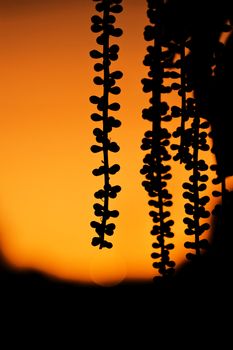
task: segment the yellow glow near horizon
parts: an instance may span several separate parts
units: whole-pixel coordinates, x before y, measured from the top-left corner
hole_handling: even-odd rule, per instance
[[[94,11],[94,2],[83,6],[79,4],[62,5],[26,11],[8,13],[0,20],[0,71],[1,75],[0,92],[0,190],[1,248],[7,260],[14,266],[21,268],[30,267],[59,278],[75,280],[80,282],[110,285],[129,279],[144,280],[151,279],[155,274],[150,256],[153,238],[150,234],[152,222],[149,216],[148,198],[141,184],[143,177],[139,174],[145,152],[140,151],[141,138],[150,125],[141,118],[141,110],[148,106],[148,96],[142,92],[141,79],[147,75],[147,70],[142,64],[147,45],[143,38],[144,27],[147,22],[145,6],[126,0],[123,14],[117,15],[118,25],[123,28],[124,37],[113,41],[120,43],[120,58],[113,66],[124,72],[124,77],[119,84],[122,89],[122,94],[114,100],[121,103],[121,110],[115,114],[122,122],[122,128],[112,132],[111,137],[119,143],[121,150],[117,155],[111,155],[111,162],[117,161],[121,166],[121,171],[112,178],[112,182],[122,186],[122,191],[117,199],[111,201],[112,208],[120,210],[120,217],[115,220],[117,228],[112,238],[113,248],[107,251],[98,250],[90,245],[94,232],[89,223],[94,219],[92,206],[95,200],[93,196],[94,192],[102,187],[102,180],[92,176],[92,169],[100,164],[101,159],[90,152],[90,146],[95,142],[92,131],[95,126],[89,115],[96,110],[89,102],[89,96],[99,92],[92,80],[95,75],[93,68],[94,61],[89,57],[89,51],[97,46],[95,42],[96,37],[90,30],[90,18]],[[186,251],[183,245],[187,238],[184,234],[182,219],[184,213],[181,184],[188,176],[176,162],[172,166],[173,179],[169,185],[174,197],[174,205],[171,210],[175,224],[173,229],[176,235],[173,256],[179,264],[183,262]],[[214,163],[214,155],[208,154],[208,164]],[[213,207],[216,202],[212,201],[209,208]]]

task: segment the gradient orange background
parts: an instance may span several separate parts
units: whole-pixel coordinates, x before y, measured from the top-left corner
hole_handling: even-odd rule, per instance
[[[56,277],[88,283],[109,284],[131,279],[142,280],[152,279],[155,273],[150,256],[153,238],[150,234],[152,224],[147,204],[148,198],[141,184],[143,177],[139,173],[145,153],[139,149],[144,132],[151,126],[141,118],[141,110],[148,105],[149,95],[143,94],[141,80],[147,73],[147,68],[142,65],[147,45],[143,38],[144,27],[147,23],[146,12],[146,1],[124,0],[124,13],[117,15],[117,23],[124,31],[124,36],[112,42],[120,44],[120,58],[112,66],[125,72],[120,84],[123,93],[114,100],[121,103],[122,109],[115,114],[122,122],[122,127],[110,135],[122,148],[117,155],[111,155],[111,162],[117,161],[121,166],[121,171],[111,179],[113,183],[122,185],[122,190],[117,199],[111,201],[112,208],[120,210],[120,217],[115,220],[117,228],[112,238],[113,246],[112,250],[100,250],[91,246],[94,231],[89,224],[93,218],[94,192],[102,187],[102,179],[92,176],[92,169],[100,165],[101,157],[90,152],[90,146],[96,141],[91,131],[98,125],[90,120],[90,114],[96,111],[89,101],[89,95],[102,93],[92,82],[95,73],[93,69],[94,60],[89,57],[89,51],[97,47],[96,36],[90,29],[90,18],[95,12],[93,1],[0,1],[0,210],[1,248],[8,262],[18,268],[30,267]],[[181,183],[188,177],[179,164],[172,164],[173,178],[169,187],[174,196],[173,217],[175,224],[173,229],[176,235],[173,257],[180,264],[184,259],[186,251],[183,246],[186,239],[182,218],[184,214]],[[214,155],[208,154],[208,164],[214,163]]]

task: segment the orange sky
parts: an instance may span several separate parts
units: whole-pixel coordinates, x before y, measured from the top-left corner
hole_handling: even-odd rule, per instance
[[[9,262],[20,268],[31,267],[60,278],[73,279],[82,282],[104,284],[113,283],[126,279],[151,279],[155,274],[150,256],[153,237],[149,235],[152,224],[147,204],[148,198],[141,184],[143,177],[139,173],[145,153],[140,150],[141,138],[150,125],[140,117],[142,109],[148,106],[148,95],[142,93],[141,79],[146,76],[147,70],[142,64],[147,45],[143,39],[143,32],[146,22],[146,1],[124,0],[124,13],[117,15],[118,24],[124,31],[123,37],[113,41],[121,46],[119,61],[113,63],[114,68],[124,71],[124,77],[119,83],[122,89],[122,95],[114,99],[122,105],[121,110],[115,114],[122,122],[122,127],[111,133],[111,137],[121,145],[121,151],[115,155],[111,155],[111,163],[115,161],[121,164],[121,171],[113,177],[112,182],[123,187],[117,199],[112,201],[113,208],[120,210],[120,217],[115,220],[117,228],[112,238],[113,246],[112,250],[100,250],[90,245],[94,232],[89,224],[94,218],[92,206],[94,201],[93,193],[102,187],[102,180],[92,176],[92,169],[100,165],[100,157],[90,152],[90,147],[95,141],[92,131],[96,125],[90,119],[90,114],[95,112],[95,107],[89,103],[89,95],[102,92],[91,82],[95,74],[93,70],[94,59],[89,58],[89,51],[97,47],[95,41],[96,35],[90,31],[90,18],[94,13],[94,1],[25,1],[15,1],[0,2],[0,212],[1,248]],[[174,195],[173,218],[175,222],[174,231],[176,235],[174,257],[179,263],[183,261],[186,250],[182,247],[186,238],[182,222],[183,208],[181,184],[187,176],[178,164],[173,164],[173,178],[170,189]],[[211,154],[209,163],[215,161]]]

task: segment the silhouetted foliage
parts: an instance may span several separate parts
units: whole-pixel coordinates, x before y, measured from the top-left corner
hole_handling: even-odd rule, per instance
[[[180,71],[180,83],[172,84],[173,89],[178,91],[178,94],[181,98],[181,106],[174,106],[171,108],[173,117],[181,117],[181,124],[172,135],[176,138],[180,138],[180,142],[171,146],[172,150],[177,152],[173,158],[176,162],[178,160],[185,165],[185,170],[193,172],[189,177],[189,182],[184,182],[183,187],[185,191],[182,196],[189,201],[185,205],[185,212],[188,216],[183,220],[187,227],[185,231],[187,235],[194,235],[195,239],[194,242],[186,241],[185,248],[194,250],[196,254],[190,253],[186,254],[188,259],[194,258],[194,255],[200,255],[201,250],[208,248],[208,241],[205,239],[201,239],[201,235],[211,227],[206,223],[201,223],[202,219],[208,218],[211,214],[204,208],[210,199],[208,196],[201,196],[201,193],[206,190],[207,186],[208,176],[202,173],[208,170],[208,166],[204,160],[200,158],[200,152],[209,151],[208,138],[208,134],[205,130],[209,128],[209,121],[203,120],[200,107],[194,91],[192,81],[188,78],[191,74],[193,57],[192,52],[192,38],[186,38],[182,35],[180,41],[176,41],[176,51],[179,57],[172,65]],[[188,121],[191,126],[185,127]],[[186,49],[190,52],[186,54]]]
[[[231,109],[231,96],[229,87],[233,80],[230,57],[232,58],[232,32],[225,44],[220,42],[222,33],[232,30],[232,11],[228,15],[229,7],[225,1],[220,5],[207,1],[205,10],[200,0],[188,2],[184,0],[147,0],[147,14],[150,24],[145,27],[144,38],[149,44],[143,63],[149,70],[147,78],[142,79],[143,92],[151,94],[150,106],[142,111],[142,117],[151,123],[151,129],[145,132],[142,142],[141,149],[148,152],[143,160],[144,164],[140,172],[146,177],[142,184],[151,199],[147,202],[152,209],[149,213],[154,223],[151,233],[157,240],[151,245],[155,251],[151,254],[152,259],[157,260],[153,264],[159,275],[154,279],[168,281],[174,275],[176,264],[169,255],[175,245],[170,241],[174,236],[172,229],[174,222],[168,209],[173,206],[172,196],[169,190],[169,181],[172,177],[169,162],[173,156],[173,161],[179,161],[189,175],[187,180],[183,185],[183,196],[186,201],[183,221],[186,225],[185,234],[190,237],[184,246],[190,251],[186,255],[187,259],[196,263],[209,248],[209,240],[203,237],[210,228],[209,222],[211,214],[221,221],[223,230],[225,221],[225,209],[227,205],[228,192],[226,188],[226,177],[233,174],[233,168],[231,164],[229,147],[230,137],[227,115]],[[117,211],[110,212],[108,208],[109,194],[106,188],[111,188],[108,175],[116,173],[120,166],[116,164],[111,168],[108,164],[108,151],[118,151],[117,144],[109,142],[107,136],[111,129],[106,128],[109,109],[119,110],[119,103],[108,104],[108,97],[116,79],[121,77],[121,72],[110,73],[108,68],[111,60],[118,59],[115,54],[119,47],[113,44],[113,55],[108,55],[110,30],[106,19],[110,17],[111,29],[115,20],[115,16],[108,16],[112,8],[116,14],[121,11],[120,1],[97,1],[96,10],[103,13],[103,18],[94,15],[92,30],[96,32],[103,32],[96,42],[104,47],[103,53],[93,49],[90,56],[104,60],[94,66],[96,71],[104,71],[104,78],[98,76],[94,80],[95,84],[104,86],[103,97],[92,96],[91,100],[103,114],[93,113],[92,120],[103,122],[103,129],[94,129],[97,142],[103,144],[91,146],[93,152],[103,152],[104,156],[103,166],[93,171],[96,176],[105,174],[105,187],[94,195],[104,201],[104,205],[96,203],[94,206],[96,215],[102,217],[101,224],[95,221],[91,223],[99,237],[94,237],[92,244],[111,247],[111,244],[104,239],[108,227],[113,234],[116,225],[106,223],[111,213],[117,216]],[[217,186],[212,192],[213,197],[219,197],[219,203],[211,213],[205,208],[211,199],[206,194],[209,178],[207,173],[211,169],[216,175],[212,183]],[[212,151],[216,157],[216,164],[208,165],[204,156],[207,151]],[[170,107],[165,97],[177,95],[178,103]],[[171,124],[165,124],[179,119],[179,126],[171,131]],[[170,145],[171,134],[177,140]],[[115,94],[121,92],[119,88],[114,87]],[[212,137],[213,146],[211,150],[209,144]],[[108,148],[108,144],[114,144],[113,148]],[[121,34],[118,28],[117,36]],[[111,76],[114,82],[111,86]],[[114,186],[119,190],[120,186]]]
[[[213,131],[209,133],[211,117],[211,112],[215,115],[209,106],[211,95],[211,87],[219,81],[218,74],[225,69],[221,58],[224,45],[219,42],[221,33],[232,28],[225,22],[228,17],[220,13],[216,24],[214,22],[216,12],[212,18],[207,17],[210,8],[201,15],[200,23],[196,23],[198,6],[192,14],[182,0],[175,1],[149,0],[148,4],[148,16],[152,25],[145,28],[145,41],[154,40],[154,45],[147,48],[149,54],[145,57],[144,64],[150,66],[149,79],[143,79],[144,92],[152,92],[151,107],[143,112],[143,117],[153,123],[153,130],[151,134],[147,132],[143,141],[142,150],[152,149],[150,157],[143,160],[146,164],[141,171],[148,179],[142,183],[151,197],[155,195],[152,190],[155,183],[162,191],[165,184],[161,184],[160,169],[153,164],[154,159],[161,162],[161,151],[158,145],[162,146],[161,129],[161,121],[169,121],[178,116],[181,120],[180,125],[173,133],[173,137],[179,139],[178,143],[171,145],[171,149],[176,152],[173,159],[184,163],[185,169],[190,172],[189,181],[183,184],[184,191],[183,196],[188,201],[185,205],[186,216],[183,221],[187,226],[185,233],[189,236],[194,236],[194,241],[187,241],[184,246],[194,252],[186,254],[188,260],[198,256],[209,247],[209,241],[201,237],[211,226],[204,221],[210,217],[210,212],[205,208],[210,199],[204,192],[207,188],[208,175],[204,173],[208,170],[208,166],[202,154],[210,149],[208,142],[209,138],[213,137],[213,150],[216,155],[218,163],[210,168],[217,173],[213,183],[217,185],[221,182],[223,187],[213,191],[213,197],[222,197],[222,205],[221,216],[224,223],[224,201],[226,190],[225,177],[223,172],[226,167],[225,147],[217,148],[224,141],[218,140],[213,135]],[[180,105],[171,106],[171,115],[166,115],[163,120],[162,115],[169,111],[169,106],[161,100],[161,94],[176,92],[180,98]],[[159,208],[163,201],[149,201]],[[175,81],[165,87],[166,78]],[[158,232],[162,229],[163,225],[157,218],[159,227]],[[169,145],[169,135],[166,139],[166,146]],[[152,257],[160,258],[159,254],[155,253]],[[218,207],[213,211],[214,215],[219,211]],[[160,244],[155,243],[154,247],[159,248]],[[222,113],[218,108],[218,117]],[[156,213],[152,212],[150,216],[154,217]]]
[[[91,221],[91,226],[95,229],[97,236],[92,239],[92,245],[99,246],[100,249],[104,247],[108,248],[112,248],[112,243],[106,240],[105,236],[112,236],[115,229],[115,224],[107,221],[111,218],[116,218],[120,213],[116,210],[111,210],[109,205],[110,199],[116,198],[121,189],[120,185],[110,185],[110,176],[115,174],[120,170],[120,166],[117,164],[110,165],[109,158],[109,152],[118,152],[120,148],[116,142],[112,141],[109,135],[113,128],[118,128],[121,124],[120,120],[110,115],[109,112],[120,110],[120,104],[116,102],[110,102],[111,95],[118,95],[122,90],[116,85],[116,81],[124,76],[121,71],[110,71],[111,62],[118,59],[119,46],[115,44],[110,44],[110,37],[120,37],[122,34],[122,30],[114,26],[116,18],[114,14],[122,12],[121,0],[93,0],[97,2],[95,9],[102,15],[95,15],[91,18],[92,22],[91,30],[95,33],[100,33],[96,40],[97,44],[101,46],[101,50],[92,50],[89,55],[94,59],[101,59],[101,63],[96,63],[94,66],[95,71],[103,74],[94,78],[94,83],[103,87],[103,95],[100,97],[95,95],[90,97],[90,102],[97,105],[98,113],[94,113],[90,116],[94,122],[102,122],[102,128],[95,128],[92,133],[95,135],[97,144],[91,147],[91,151],[94,153],[102,152],[103,156],[102,165],[92,171],[94,176],[104,176],[104,187],[95,193],[95,198],[101,200],[101,203],[95,203],[93,207],[97,217],[101,218],[101,222],[95,221]]]
[[[195,249],[197,255],[201,254],[196,244],[198,240],[202,247],[207,248],[209,242],[197,239],[201,231],[209,228],[207,223],[200,225],[199,220],[210,217],[210,213],[204,209],[210,199],[206,196],[200,197],[198,192],[206,190],[206,184],[197,182],[206,182],[208,179],[206,175],[201,175],[201,171],[207,170],[207,165],[204,161],[199,159],[201,151],[209,151],[208,140],[209,136],[213,138],[213,146],[212,151],[216,154],[217,164],[210,167],[216,173],[216,177],[212,183],[216,185],[222,184],[221,188],[213,191],[213,197],[221,197],[222,205],[215,208],[213,214],[221,215],[221,220],[224,224],[224,205],[226,194],[225,178],[229,171],[228,147],[225,138],[227,133],[224,124],[220,121],[221,115],[225,114],[224,105],[219,97],[221,93],[218,86],[222,87],[224,92],[229,91],[229,87],[223,85],[221,81],[224,77],[225,62],[223,60],[224,45],[219,41],[222,33],[231,30],[231,26],[226,22],[232,19],[227,5],[224,1],[220,6],[207,1],[204,9],[200,1],[188,3],[181,0],[174,1],[169,0],[164,3],[164,28],[165,36],[174,42],[177,48],[181,48],[180,52],[181,88],[179,93],[182,98],[182,108],[174,106],[172,116],[181,116],[181,126],[174,132],[173,137],[180,137],[180,144],[171,147],[178,152],[173,159],[183,161],[187,170],[192,170],[192,174],[189,179],[191,183],[185,183],[184,187],[188,190],[183,194],[190,202],[185,205],[186,214],[194,217],[183,219],[187,225],[186,234],[195,234],[195,243],[187,242],[185,247]],[[184,125],[190,118],[194,118],[191,127],[185,130]],[[211,127],[211,134],[205,131]],[[194,255],[187,254],[188,259]],[[191,92],[193,96],[186,97]]]
[[[171,178],[170,165],[165,165],[171,158],[167,148],[169,146],[171,134],[168,131],[161,123],[171,121],[171,116],[167,114],[169,110],[168,104],[162,100],[162,95],[168,93],[172,90],[171,86],[163,85],[163,79],[166,75],[165,69],[169,63],[170,52],[163,47],[161,40],[161,33],[162,29],[158,20],[160,13],[160,7],[164,1],[147,1],[148,5],[147,15],[151,24],[145,27],[144,36],[146,41],[152,41],[152,45],[147,47],[147,54],[144,60],[144,65],[149,67],[148,78],[142,79],[143,87],[143,91],[152,95],[150,102],[151,106],[143,110],[142,117],[152,123],[152,129],[146,132],[142,142],[141,150],[150,151],[144,158],[144,165],[140,172],[147,178],[141,183],[152,199],[147,203],[154,208],[149,213],[153,220],[154,225],[151,231],[152,235],[156,236],[156,241],[152,246],[157,251],[151,254],[152,258],[159,261],[153,262],[153,267],[158,270],[159,274],[164,278],[170,277],[174,273],[175,262],[170,259],[170,250],[174,249],[174,244],[166,241],[173,238],[174,234],[171,229],[174,223],[170,218],[170,211],[167,209],[172,206],[171,195],[167,188],[167,181]]]

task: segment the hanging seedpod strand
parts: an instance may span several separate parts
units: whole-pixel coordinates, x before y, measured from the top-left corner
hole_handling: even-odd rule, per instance
[[[152,264],[159,274],[155,276],[155,280],[160,279],[166,280],[172,276],[174,272],[175,263],[170,257],[170,251],[175,247],[169,241],[174,235],[171,229],[174,223],[170,218],[170,212],[167,208],[172,206],[171,195],[167,188],[167,182],[171,177],[170,166],[165,164],[171,159],[167,149],[171,135],[166,128],[162,127],[162,122],[170,121],[171,117],[166,113],[170,110],[168,104],[162,100],[162,94],[171,92],[171,86],[163,86],[165,60],[167,56],[167,51],[163,51],[160,34],[160,27],[157,22],[159,15],[160,7],[164,5],[164,1],[148,0],[148,9],[147,14],[151,25],[145,26],[144,37],[146,41],[151,41],[153,44],[147,47],[147,52],[143,64],[149,68],[148,78],[142,79],[143,89],[144,93],[151,93],[150,103],[150,107],[143,110],[142,115],[144,119],[152,123],[152,129],[146,132],[142,142],[141,149],[148,152],[143,161],[144,165],[140,173],[145,176],[146,180],[141,183],[151,198],[148,203],[153,209],[149,213],[153,220],[154,225],[151,231],[152,236],[156,236],[156,240],[151,246],[156,250],[152,254],[152,259],[157,260]]]
[[[183,38],[180,43],[177,43],[177,50],[179,53],[179,58],[174,63],[174,67],[180,71],[179,78],[180,76],[180,83],[176,83],[172,85],[173,90],[177,90],[178,94],[181,99],[181,106],[173,106],[171,109],[172,113],[172,117],[176,118],[179,117],[181,118],[180,124],[177,128],[173,133],[173,137],[179,140],[177,144],[172,144],[170,148],[176,152],[173,158],[176,161],[180,160],[180,163],[185,163],[190,160],[190,155],[189,151],[191,136],[190,132],[192,132],[190,128],[186,131],[186,123],[189,119],[189,115],[187,107],[187,100],[190,92],[192,92],[192,87],[189,80],[188,81],[186,65],[187,66],[186,60],[187,60],[185,51],[189,46],[190,40],[187,41]]]
[[[180,58],[182,63],[183,61],[183,65],[181,65],[181,87],[179,92],[181,96],[182,101],[181,104],[181,126],[180,135],[181,133],[180,140],[180,148],[181,154],[180,161],[181,163],[185,161],[184,157],[185,139],[184,141],[185,122],[187,121],[186,112],[186,79],[184,63],[185,61],[185,44],[182,42],[180,46]]]
[[[210,227],[209,223],[205,222],[203,224],[203,219],[208,219],[211,213],[206,208],[207,203],[210,201],[210,197],[202,194],[207,188],[206,182],[207,182],[209,178],[207,174],[208,166],[204,159],[200,159],[200,151],[208,151],[210,147],[207,143],[208,133],[204,130],[209,128],[209,122],[201,120],[199,108],[195,98],[188,98],[187,103],[190,117],[192,117],[193,121],[190,128],[185,131],[191,136],[189,152],[190,150],[190,156],[185,165],[185,169],[191,172],[189,178],[189,182],[184,182],[183,187],[185,191],[182,196],[188,201],[185,205],[185,212],[187,216],[183,220],[187,227],[185,230],[186,235],[190,237],[194,237],[193,241],[189,241],[185,242],[185,247],[192,251],[186,254],[187,260],[192,260],[199,256],[208,248],[209,244],[208,240],[202,238],[203,235]]]
[[[120,120],[109,114],[113,111],[115,112],[120,109],[120,104],[116,102],[111,102],[111,95],[118,95],[121,91],[120,87],[116,85],[116,81],[124,76],[121,71],[111,71],[110,67],[112,62],[118,59],[119,46],[110,42],[111,37],[120,37],[122,34],[122,30],[114,26],[116,19],[114,14],[122,12],[121,0],[93,0],[97,3],[95,7],[99,15],[94,15],[91,19],[92,23],[91,30],[95,33],[100,33],[96,40],[97,44],[100,46],[100,50],[93,50],[89,53],[91,57],[101,61],[94,65],[95,71],[101,74],[94,78],[94,83],[98,86],[102,86],[102,96],[90,96],[90,102],[96,105],[98,112],[91,115],[91,119],[95,122],[101,123],[102,128],[96,128],[92,131],[96,138],[97,143],[90,148],[93,153],[102,153],[103,157],[101,166],[93,170],[93,176],[103,176],[104,180],[103,188],[94,193],[95,198],[101,201],[93,205],[94,213],[101,221],[91,221],[91,227],[94,228],[97,235],[92,240],[92,245],[97,246],[101,249],[105,247],[112,248],[112,243],[107,240],[105,236],[112,236],[115,229],[115,224],[108,221],[119,216],[118,210],[110,210],[110,200],[116,198],[121,189],[119,185],[112,185],[110,181],[112,175],[116,174],[120,170],[120,166],[117,164],[110,165],[110,152],[117,153],[120,148],[118,144],[109,137],[109,135],[113,128],[118,128],[121,124]]]
[[[209,136],[206,131],[210,126],[209,122],[201,116],[203,112],[198,99],[195,94],[191,78],[192,72],[192,39],[183,39],[176,44],[179,47],[180,57],[174,64],[176,68],[180,70],[180,84],[171,87],[176,87],[178,94],[181,98],[181,105],[172,107],[171,109],[173,118],[181,117],[181,124],[173,133],[173,137],[179,140],[177,144],[172,144],[171,149],[176,152],[174,160],[184,164],[186,170],[191,173],[188,181],[183,184],[184,191],[183,196],[188,202],[184,206],[186,215],[183,221],[188,226],[185,230],[185,234],[194,237],[193,241],[189,241],[185,242],[185,247],[191,251],[186,254],[187,260],[192,260],[201,255],[202,252],[208,248],[208,240],[202,238],[203,234],[211,227],[208,223],[202,221],[209,218],[210,212],[206,209],[206,205],[210,200],[209,196],[203,194],[207,187],[206,183],[209,178],[207,174],[208,166],[204,159],[201,159],[202,152],[210,150],[207,140]],[[186,47],[189,51],[188,58],[185,53]]]

